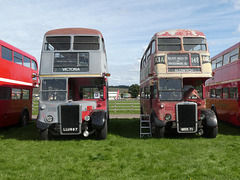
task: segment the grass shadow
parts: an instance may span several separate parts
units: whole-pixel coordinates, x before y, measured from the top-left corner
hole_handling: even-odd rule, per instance
[[[240,136],[240,127],[227,122],[226,122],[219,120],[218,121],[218,133],[224,135]]]
[[[140,135],[139,128],[139,120],[138,118],[135,118],[131,119],[110,119],[109,124],[108,132],[111,134],[112,134],[127,138],[139,139],[140,138],[139,133]]]
[[[30,121],[27,127],[12,126],[0,128],[0,138],[3,139],[15,139],[21,141],[28,141],[30,140],[35,141],[42,141],[39,135],[39,131],[37,127],[36,126],[35,121]],[[140,139],[139,119],[138,118],[135,118],[131,119],[110,119],[109,124],[108,132],[109,136],[111,134],[119,136],[126,138],[136,139]],[[219,121],[219,127],[218,134],[226,135],[239,136],[240,136],[240,127],[221,121]],[[52,139],[54,140],[60,141],[77,140],[96,140],[95,135],[93,134],[86,138],[81,135],[79,136],[57,136]],[[194,134],[182,134],[171,132],[164,137],[167,139],[192,139],[199,138],[201,137]],[[148,139],[148,137],[143,137],[143,139]]]
[[[16,139],[21,141],[24,140],[31,140],[36,141],[40,140],[39,136],[39,132],[35,124],[35,121],[30,121],[26,127],[20,127],[17,125],[5,127],[0,128],[0,138],[3,139]]]

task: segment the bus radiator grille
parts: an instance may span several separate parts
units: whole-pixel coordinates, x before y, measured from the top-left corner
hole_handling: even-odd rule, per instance
[[[177,118],[177,131],[180,133],[193,133],[197,132],[197,104],[193,102],[185,102],[181,103],[178,103],[176,106],[177,114],[176,112]]]
[[[80,122],[81,118],[80,115],[81,109],[79,105],[61,105],[60,108],[60,131],[62,135],[70,135],[79,134],[81,133]]]

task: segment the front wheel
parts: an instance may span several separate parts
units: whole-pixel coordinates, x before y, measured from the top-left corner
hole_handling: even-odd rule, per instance
[[[160,138],[164,138],[165,131],[165,127],[161,127],[157,126],[156,125],[153,121],[151,124],[151,129],[153,137]]]
[[[208,138],[216,138],[218,131],[218,126],[214,127],[208,127],[204,128],[204,132],[203,136],[207,137]]]
[[[46,130],[40,130],[40,136],[42,140],[50,140],[51,138],[50,139],[50,134],[48,129],[44,129]]]
[[[96,130],[96,133],[97,139],[102,140],[106,139],[107,137],[107,126],[108,128],[107,123],[108,125],[107,121],[105,121],[104,128],[99,130]]]

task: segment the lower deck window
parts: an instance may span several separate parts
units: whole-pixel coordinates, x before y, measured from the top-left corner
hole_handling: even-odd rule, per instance
[[[233,99],[238,99],[238,88],[236,87],[232,87],[234,88],[230,88],[230,98]]]
[[[11,89],[7,87],[0,87],[0,100],[9,100],[10,98],[11,93]]]
[[[22,99],[27,100],[29,99],[29,94],[30,96],[29,90],[23,89],[22,92]]]
[[[170,101],[177,100],[181,100],[182,98],[182,80],[180,79],[159,79],[159,90],[160,88],[159,95],[159,99],[162,100]]]
[[[21,99],[21,89],[17,89],[13,88],[12,91],[12,99],[17,99],[15,100]]]
[[[42,80],[42,90],[41,95],[42,95],[41,99],[44,101],[65,101],[66,99],[66,92],[67,94],[66,87],[66,80],[64,79],[44,79],[46,80]]]

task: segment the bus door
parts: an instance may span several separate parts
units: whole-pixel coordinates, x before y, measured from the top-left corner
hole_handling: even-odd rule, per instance
[[[159,101],[158,100],[158,96],[157,83],[156,82],[150,86],[150,93],[151,91],[150,95],[151,93],[150,97],[150,101],[151,105],[150,104],[151,112],[152,110],[155,106],[156,108]]]

